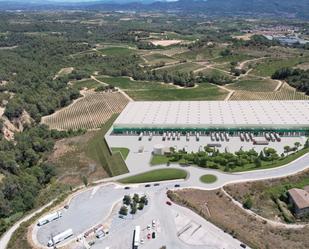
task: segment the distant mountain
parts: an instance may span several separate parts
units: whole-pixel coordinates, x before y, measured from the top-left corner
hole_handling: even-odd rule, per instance
[[[165,0],[160,1],[156,0],[87,0],[67,0],[67,2],[56,0],[43,1],[35,0],[30,1],[22,0],[16,0],[16,2],[7,1],[1,2],[3,0],[0,0],[0,10],[17,10],[15,9],[28,10],[55,9],[102,10],[110,11],[121,10],[148,11],[174,11],[186,13],[195,13],[211,15],[238,15],[254,17],[258,16],[272,16],[285,18],[288,17],[293,18],[293,17],[309,19],[309,0],[181,0],[177,1]],[[75,1],[80,1],[76,3],[72,3]]]

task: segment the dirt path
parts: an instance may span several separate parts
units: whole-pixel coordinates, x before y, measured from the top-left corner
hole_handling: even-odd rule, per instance
[[[258,61],[269,57],[259,57],[261,58],[257,58],[243,61],[244,62],[241,62],[237,68],[239,69],[243,69],[246,64],[251,62]]]
[[[220,89],[224,90],[228,92],[228,94],[224,100],[225,101],[229,101],[235,92],[234,90],[229,89],[224,86],[217,85],[215,84],[211,84],[213,85],[220,88]]]
[[[296,229],[300,229],[305,227],[307,225],[305,224],[287,224],[280,222],[274,221],[263,217],[259,215],[248,209],[243,208],[243,205],[239,202],[237,201],[222,188],[221,189],[225,195],[229,197],[235,205],[236,205],[249,215],[260,220],[265,222],[266,220],[267,224],[268,224],[274,227],[279,228]]]
[[[285,82],[281,80],[276,80],[274,81],[278,82],[278,84],[274,91],[275,92],[280,91],[282,87]]]
[[[97,79],[95,76],[91,75],[90,78],[95,81],[105,86],[108,86],[108,84],[102,81]]]

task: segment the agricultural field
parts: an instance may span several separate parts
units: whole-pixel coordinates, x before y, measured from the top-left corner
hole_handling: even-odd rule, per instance
[[[230,84],[226,87],[232,90],[239,91],[261,92],[274,92],[279,83],[276,81],[269,79],[253,79],[247,78],[249,79],[243,79],[239,80],[235,83]]]
[[[203,66],[196,63],[189,62],[187,63],[182,63],[175,65],[168,66],[156,69],[159,71],[166,70],[168,70],[170,72],[174,72],[189,73],[198,69],[203,68]]]
[[[120,113],[124,108],[129,101],[122,93],[118,92],[113,93],[91,92],[87,92],[84,97],[80,98],[72,104],[65,108],[64,108],[49,116],[42,117],[42,123],[46,124],[52,129],[64,130],[73,129],[94,129],[99,127],[107,121],[113,114]]]
[[[281,59],[271,59],[263,60],[265,61],[259,63],[254,67],[252,72],[249,74],[265,77],[269,77],[271,76],[279,69],[287,67],[294,67],[305,62],[309,61],[309,57],[293,57],[295,58]]]
[[[125,55],[134,54],[136,51],[133,49],[126,47],[106,47],[108,48],[103,48],[98,50],[103,54],[107,56],[121,56]]]
[[[157,82],[151,81],[137,81],[133,80],[128,77],[114,77],[98,76],[97,79],[112,86],[120,88],[125,91],[136,91],[151,90],[172,89],[176,89],[176,87],[172,85]]]
[[[252,92],[254,91],[239,90],[235,91],[230,100],[308,100],[309,96],[304,94],[304,93],[296,91],[296,89],[290,86],[286,83],[284,83],[278,91],[268,92],[263,91],[257,92],[259,91]]]
[[[127,77],[112,77],[100,76],[96,78],[103,82],[120,88],[128,94],[133,100],[140,101],[148,101],[181,100],[224,100],[228,93],[228,92],[220,88],[215,85],[207,83],[201,83],[191,88],[183,88],[175,86],[171,84],[161,83],[157,82],[139,81],[134,81]]]
[[[167,64],[174,63],[178,62],[178,61],[166,55],[157,53],[150,53],[152,54],[144,55],[143,57],[145,61],[148,65],[154,65],[158,63],[163,63]]]
[[[99,87],[103,85],[98,82],[92,79],[83,79],[85,80],[74,81],[70,82],[70,85],[75,89],[79,90],[83,90],[84,88],[91,89],[97,89],[95,88]]]

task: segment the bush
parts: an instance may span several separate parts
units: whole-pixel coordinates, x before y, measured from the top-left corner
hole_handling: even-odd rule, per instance
[[[251,209],[253,205],[253,202],[250,196],[248,196],[245,200],[243,204],[243,207],[247,209]]]

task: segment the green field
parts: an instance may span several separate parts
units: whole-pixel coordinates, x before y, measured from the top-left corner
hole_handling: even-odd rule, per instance
[[[247,60],[254,59],[255,57],[245,54],[231,54],[233,55],[223,56],[222,56],[213,60],[213,62],[220,63],[227,62],[231,63],[232,62],[241,62]]]
[[[134,50],[126,47],[109,47],[98,50],[106,56],[121,56],[133,54],[137,51]]]
[[[146,100],[144,101],[175,100],[222,100],[227,96],[227,92],[221,89],[214,85],[207,83],[200,83],[197,87],[191,88],[178,88],[174,85],[156,82],[142,81],[133,81],[126,77],[113,77],[99,76],[98,79],[106,83],[122,89],[131,97],[135,100],[140,101]]]
[[[147,63],[151,65],[153,65],[157,63],[163,62],[164,63],[174,63],[178,61],[168,56],[162,54],[156,53],[152,53],[154,54],[145,55],[143,56],[146,61],[147,59]]]
[[[98,133],[94,138],[89,141],[86,151],[86,155],[90,158],[100,163],[106,171],[110,176],[115,176],[130,172],[129,171],[120,153],[112,154],[109,150],[108,146],[104,138],[104,136],[111,126],[118,115],[114,115],[109,121],[104,124]]]
[[[227,94],[227,92],[221,89],[214,85],[207,83],[200,83],[198,87],[193,88],[179,89],[172,89],[144,91],[128,91],[127,93],[135,100],[155,101],[182,100],[224,100]]]
[[[307,61],[309,61],[308,57],[294,57],[296,58],[280,59],[269,59],[259,63],[255,66],[253,70],[250,74],[252,74],[265,77],[268,76],[272,76],[275,72],[276,70],[287,67],[292,67],[296,66],[301,63],[303,63]]]
[[[129,177],[119,180],[120,183],[128,184],[129,183],[140,183],[153,182],[170,180],[181,179],[185,179],[187,176],[187,172],[183,170],[177,169],[157,169],[159,170],[154,170],[144,173]]]
[[[166,156],[162,155],[153,155],[150,162],[151,165],[156,165],[165,164],[169,162],[169,160]]]
[[[130,151],[128,148],[120,147],[118,148],[111,148],[112,152],[115,153],[120,153],[125,161],[125,159],[126,159]]]
[[[167,70],[169,72],[177,72],[186,73],[190,73],[190,72],[203,67],[204,66],[199,65],[195,63],[190,62],[186,62],[188,63],[178,64],[174,66],[170,66],[165,68],[161,68],[157,69],[158,71]]]
[[[201,48],[188,51],[176,55],[173,57],[180,59],[195,60],[212,59],[219,56],[220,52],[223,49],[217,48],[209,48],[205,47],[207,48]]]
[[[204,175],[200,177],[200,181],[207,184],[213,183],[217,181],[217,177],[215,175],[209,174],[205,174],[207,175]]]
[[[83,89],[84,88],[90,89],[94,89],[100,86],[101,86],[103,85],[94,80],[90,79],[89,80],[87,79],[88,80],[73,81],[72,84],[73,88],[79,90]]]
[[[139,90],[164,89],[175,89],[175,86],[174,86],[167,84],[162,84],[158,82],[148,81],[134,81],[127,77],[110,77],[100,76],[96,78],[103,82],[114,86],[122,89],[123,90]]]

